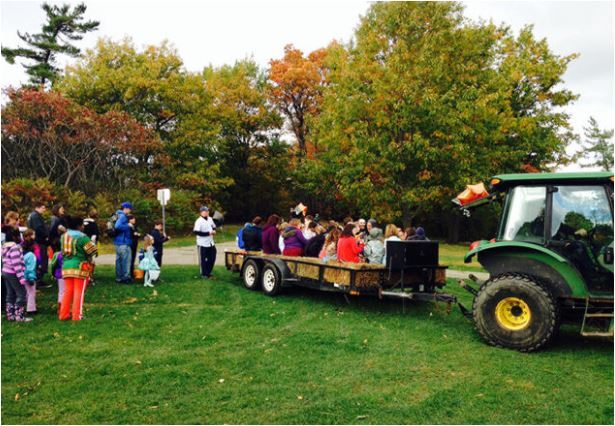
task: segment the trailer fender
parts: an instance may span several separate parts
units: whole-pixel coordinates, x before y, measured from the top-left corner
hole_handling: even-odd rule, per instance
[[[281,259],[271,258],[262,259],[265,264],[269,263],[274,265],[280,273],[283,284],[287,279],[293,278],[293,275],[285,262]]]

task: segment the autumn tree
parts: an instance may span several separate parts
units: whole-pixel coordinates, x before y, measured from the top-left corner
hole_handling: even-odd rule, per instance
[[[203,75],[208,93],[212,96],[211,112],[205,113],[217,125],[215,145],[222,175],[233,179],[233,185],[221,196],[231,217],[244,218],[259,213],[268,213],[281,198],[280,191],[285,182],[285,175],[288,171],[288,166],[285,162],[287,147],[277,140],[282,121],[279,115],[267,101],[266,84],[266,76],[253,60],[241,60],[231,66],[227,65],[217,68],[209,67],[204,70]]]
[[[86,33],[97,30],[99,21],[84,21],[84,17],[87,7],[82,2],[71,9],[70,5],[64,4],[60,6],[43,3],[42,7],[46,15],[46,22],[43,26],[40,33],[33,34],[17,32],[18,36],[26,45],[26,47],[11,48],[2,47],[1,54],[9,64],[14,64],[17,58],[23,58],[31,62],[27,64],[23,64],[31,83],[45,87],[48,82],[54,82],[58,77],[60,70],[57,65],[57,57],[61,54],[76,57],[80,55],[80,49],[70,42],[81,40]]]
[[[166,42],[158,46],[148,46],[141,50],[137,49],[129,38],[116,43],[108,39],[101,39],[94,49],[88,50],[77,64],[67,67],[66,74],[56,85],[58,89],[77,102],[101,113],[109,111],[125,111],[146,127],[156,132],[163,142],[162,154],[156,157],[155,164],[148,178],[153,187],[169,186],[195,191],[203,196],[213,197],[217,191],[223,191],[233,181],[220,175],[220,168],[215,157],[215,147],[217,127],[210,117],[212,99],[206,89],[202,74],[186,72],[182,61],[175,49]]]
[[[305,155],[308,149],[307,145],[308,141],[309,129],[307,121],[308,115],[317,113],[327,73],[325,65],[326,49],[319,49],[305,56],[302,51],[288,44],[284,49],[284,55],[282,59],[271,59],[268,77],[270,84],[268,92],[271,101],[285,117],[290,128],[295,137],[300,155]]]
[[[88,189],[92,191],[99,189],[122,188],[139,181],[139,172],[148,167],[152,158],[161,147],[156,135],[125,113],[116,111],[99,114],[68,99],[54,91],[48,92],[32,89],[9,89],[7,93],[9,101],[2,109],[2,158],[3,180],[15,177],[46,178],[51,182],[69,188]]]
[[[571,134],[567,115],[558,109],[576,98],[571,92],[558,86],[569,62],[575,55],[560,57],[551,52],[545,40],[535,40],[530,27],[525,28],[515,37],[507,27],[466,21],[462,14],[462,5],[451,2],[394,2],[372,4],[357,29],[354,42],[336,55],[313,136],[320,146],[315,161],[306,163],[303,174],[310,177],[308,187],[365,216],[372,215],[384,221],[400,220],[408,224],[415,217],[450,219],[450,200],[466,183],[486,179],[494,173],[523,171],[528,165],[542,171],[566,159],[565,149]],[[452,222],[448,229],[454,231],[456,225]]]
[[[584,167],[600,167],[602,170],[609,171],[613,170],[614,162],[614,148],[613,141],[614,129],[601,129],[594,118],[590,116],[587,127],[584,127],[584,134],[585,138],[582,144],[582,149],[576,156],[591,161],[581,165]]]

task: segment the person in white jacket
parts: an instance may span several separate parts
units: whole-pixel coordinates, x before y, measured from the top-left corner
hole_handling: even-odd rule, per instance
[[[207,206],[203,206],[199,208],[200,216],[195,222],[193,232],[196,236],[196,242],[199,255],[199,262],[202,279],[208,279],[212,278],[211,272],[215,263],[216,255],[216,249],[214,241],[214,237],[216,233],[216,226],[213,220],[209,215],[209,210]]]

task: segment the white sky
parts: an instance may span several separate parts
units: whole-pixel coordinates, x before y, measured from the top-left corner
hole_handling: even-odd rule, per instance
[[[129,35],[137,46],[156,44],[167,38],[176,47],[188,70],[199,71],[208,64],[220,65],[251,56],[262,66],[266,66],[270,59],[282,57],[284,45],[291,43],[306,52],[325,46],[334,39],[348,41],[369,3],[364,1],[237,1],[202,2],[182,0],[150,1],[85,1],[88,8],[86,16],[101,22],[99,30],[85,37],[78,45],[83,49],[93,46],[98,37],[105,36],[117,40]],[[474,20],[481,18],[499,23],[505,22],[515,31],[527,24],[533,24],[536,37],[546,37],[554,53],[565,55],[575,52],[582,55],[571,64],[564,77],[566,87],[581,95],[578,101],[567,109],[576,132],[580,134],[590,115],[595,117],[601,127],[614,128],[615,115],[614,68],[614,3],[609,1],[467,1],[465,15]],[[41,1],[0,1],[2,46],[16,47],[19,41],[15,31],[38,33],[45,16],[40,7]],[[3,58],[0,62],[0,87],[16,86],[28,80],[20,65],[8,65]],[[579,168],[571,165],[568,170]]]

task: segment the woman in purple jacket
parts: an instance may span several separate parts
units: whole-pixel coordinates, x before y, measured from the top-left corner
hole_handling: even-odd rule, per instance
[[[267,222],[263,230],[262,235],[262,249],[265,254],[280,254],[279,241],[279,233],[277,227],[280,221],[280,217],[275,214],[271,214],[268,218]]]
[[[285,229],[282,234],[284,241],[284,248],[283,255],[288,256],[302,256],[305,247],[308,241],[303,235],[301,228],[301,223],[299,219],[292,219],[289,224],[290,226]]]

